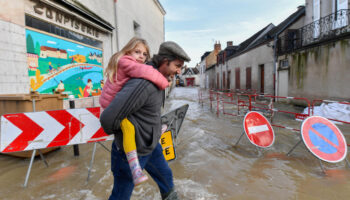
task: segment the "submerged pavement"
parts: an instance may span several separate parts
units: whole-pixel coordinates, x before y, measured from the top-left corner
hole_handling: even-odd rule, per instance
[[[216,114],[211,112],[207,103],[202,106],[198,104],[197,88],[174,88],[165,104],[165,112],[176,108],[184,104],[189,104],[189,108],[176,142],[176,151],[177,159],[171,162],[170,166],[173,170],[176,188],[181,198],[187,200],[221,200],[260,199],[264,200],[279,199],[320,200],[325,199],[348,199],[350,195],[350,169],[342,162],[335,164],[323,163],[327,173],[322,173],[318,160],[302,144],[297,147],[289,157],[285,155],[299,139],[300,134],[284,129],[274,127],[276,137],[274,145],[267,149],[259,149],[250,143],[245,135],[237,147],[234,146],[243,130],[242,123],[243,117],[216,116]],[[93,144],[80,145],[80,157],[74,157],[72,146],[63,147],[53,152],[44,155],[50,167],[46,167],[39,157],[35,159],[27,188],[22,188],[30,159],[26,159],[3,155],[0,155],[0,199],[5,200],[31,199],[40,200],[53,199],[92,200],[107,199],[112,189],[113,177],[110,171],[110,154],[98,144],[90,181],[86,181],[87,175],[92,153]],[[159,191],[152,179],[134,189],[132,200],[138,199],[149,200],[160,199]],[[276,116],[275,120],[286,125],[297,126],[301,123],[292,119]],[[111,141],[103,143],[110,149]],[[345,134],[348,142],[350,138]]]

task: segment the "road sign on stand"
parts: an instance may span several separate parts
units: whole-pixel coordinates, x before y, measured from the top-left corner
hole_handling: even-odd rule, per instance
[[[270,147],[274,143],[275,137],[274,132],[270,123],[263,115],[258,112],[254,111],[247,113],[244,118],[243,124],[244,130],[250,142],[255,145],[259,147],[264,147],[262,148]]]
[[[163,154],[166,160],[169,161],[176,159],[176,155],[173,140],[172,132],[171,131],[167,131],[162,134],[160,139],[160,143],[163,149]]]
[[[347,145],[343,135],[339,129],[330,121],[323,117],[317,116],[313,116],[306,119],[302,124],[301,129],[301,133],[302,139],[305,145],[312,154],[318,158],[322,160],[327,162],[334,163],[342,161],[346,157],[347,151]]]
[[[8,114],[1,116],[1,127],[0,148],[0,152],[4,153],[20,151],[25,151],[44,148],[86,143],[109,140],[113,140],[113,135],[110,136],[104,133],[99,121],[100,109],[98,106],[93,108],[60,110],[48,111],[33,112],[13,114]]]
[[[270,123],[261,113],[255,111],[251,111],[246,114],[243,121],[244,132],[241,135],[235,145],[236,146],[239,142],[245,132],[250,142],[256,146],[266,148],[272,146],[274,142],[275,138],[274,132]]]

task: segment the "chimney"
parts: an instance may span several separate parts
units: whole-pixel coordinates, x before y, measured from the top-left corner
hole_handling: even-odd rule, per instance
[[[232,46],[233,46],[233,41],[227,41],[227,47]]]
[[[221,50],[221,45],[218,41],[218,43],[215,43],[214,46],[214,50],[219,51]]]

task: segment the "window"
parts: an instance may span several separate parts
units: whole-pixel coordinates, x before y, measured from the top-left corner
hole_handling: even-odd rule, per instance
[[[247,67],[246,70],[246,88],[247,90],[252,89],[252,86],[251,81],[252,83],[251,79],[251,75],[252,69],[251,67]]]
[[[134,23],[133,27],[134,25],[134,35],[138,37],[141,37],[140,26],[137,22],[134,21],[133,25]]]
[[[348,5],[348,0],[333,0],[333,5],[334,19],[334,23],[332,28],[334,29],[341,28],[348,25],[348,11],[347,13]]]
[[[318,38],[320,34],[320,20],[319,22],[320,18],[320,0],[313,0],[313,15],[314,27],[314,31],[313,36],[314,38]]]
[[[228,89],[232,88],[230,86],[231,82],[230,79],[231,75],[231,71],[228,71],[227,78],[227,89]]]
[[[280,69],[288,69],[289,67],[289,63],[288,59],[283,59],[285,60],[280,60],[279,63]]]

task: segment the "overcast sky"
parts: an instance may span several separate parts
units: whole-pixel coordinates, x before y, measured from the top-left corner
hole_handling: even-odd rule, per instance
[[[227,41],[233,41],[234,46],[239,44],[272,22],[276,26],[290,15],[297,10],[298,5],[305,5],[305,0],[159,0],[166,11],[165,20],[165,39],[174,41],[184,48],[191,58],[191,62],[186,65],[193,67],[200,62],[200,57],[207,51],[212,51],[215,41],[220,41],[223,50]]]

